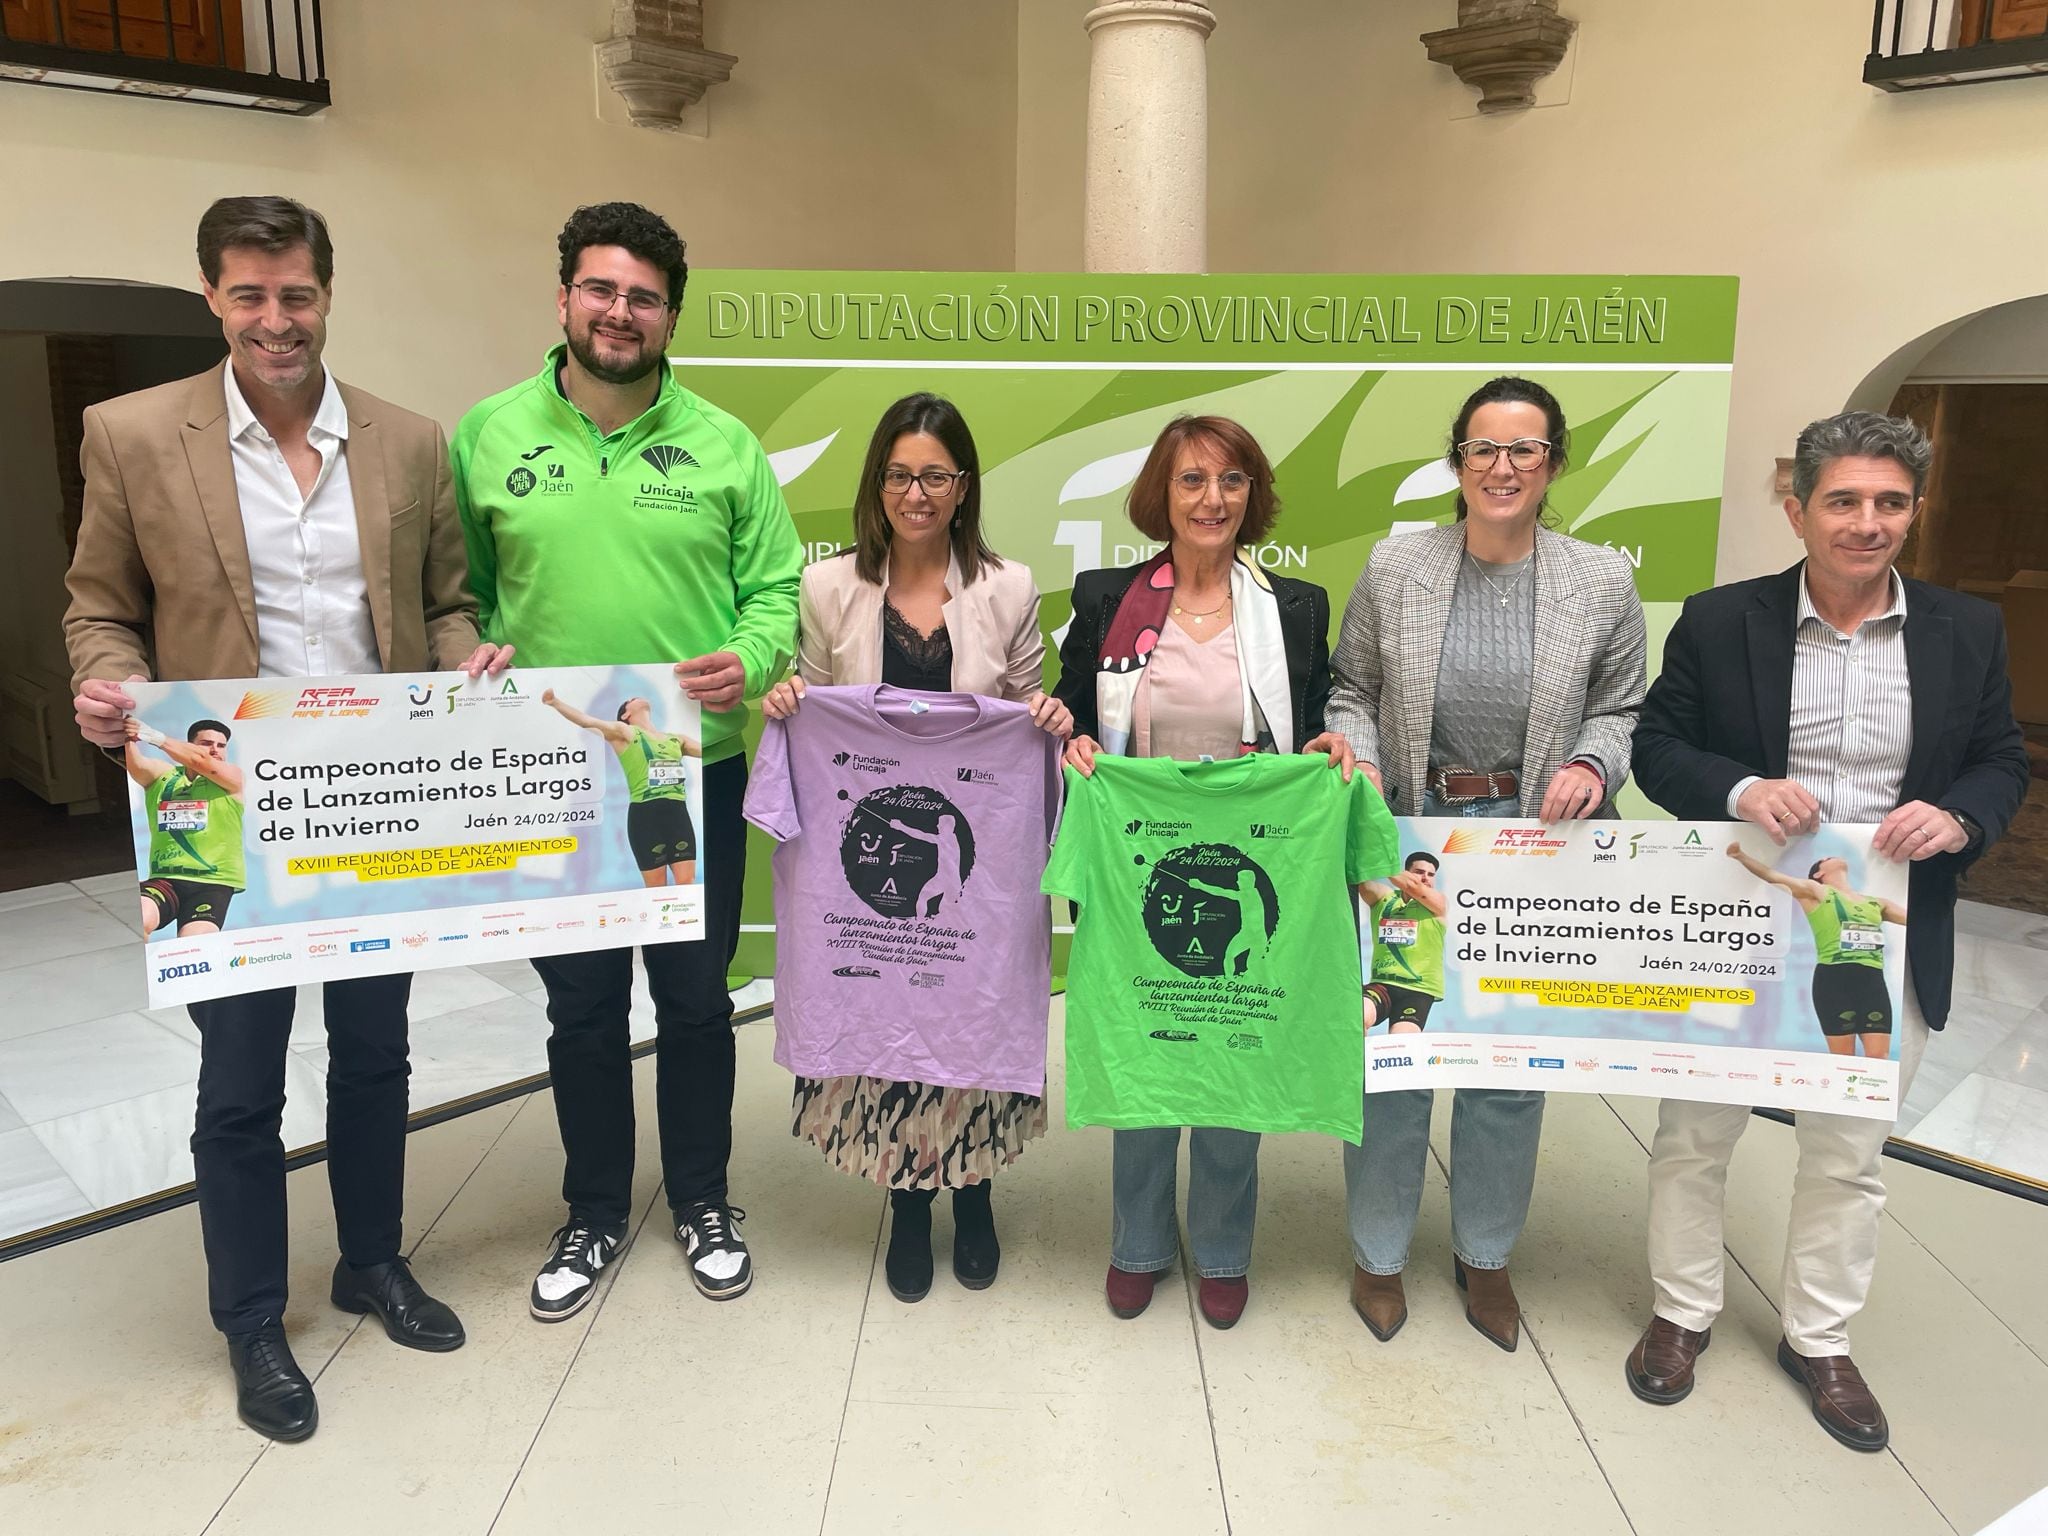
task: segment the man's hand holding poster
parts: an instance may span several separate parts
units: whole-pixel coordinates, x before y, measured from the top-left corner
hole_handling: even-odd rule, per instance
[[[135,684],[125,745],[151,1003],[154,1007],[303,982],[702,936],[702,869],[692,808],[699,803],[701,755],[698,707],[679,691],[667,665],[514,671],[472,680],[462,673]]]
[[[1643,1094],[1894,1118],[1898,1091],[1890,1043],[1904,987],[1905,866],[1874,854],[1871,827],[1830,826],[1781,848],[1743,823],[1592,822],[1554,826],[1518,821],[1401,818],[1401,870],[1361,888],[1369,1092],[1436,1086],[1481,1086]]]

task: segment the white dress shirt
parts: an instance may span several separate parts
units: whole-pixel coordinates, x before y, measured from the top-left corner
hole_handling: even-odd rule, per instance
[[[332,372],[326,373],[321,401],[308,430],[308,443],[320,453],[321,469],[309,494],[303,494],[279,446],[249,408],[230,364],[225,366],[230,448],[253,585],[260,669],[263,676],[318,676],[381,672],[382,668],[368,598],[346,452],[350,424]]]
[[[1903,629],[1906,621],[1905,589],[1896,571],[1891,574],[1892,601],[1884,612],[1861,621],[1854,634],[1843,635],[1814,609],[1803,569],[1800,581],[1786,775],[1812,791],[1824,822],[1877,823],[1897,807],[1913,739],[1911,691]],[[1735,818],[1740,797],[1761,776],[1751,775],[1737,782],[1727,800],[1728,815]]]

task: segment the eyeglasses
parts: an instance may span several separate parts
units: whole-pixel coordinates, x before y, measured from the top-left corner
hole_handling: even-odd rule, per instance
[[[647,290],[637,289],[622,292],[616,285],[602,280],[590,279],[566,285],[576,292],[584,309],[596,314],[608,313],[623,295],[631,316],[641,320],[651,319],[671,308],[668,300]]]
[[[1174,483],[1182,493],[1191,496],[1200,496],[1213,481],[1225,498],[1232,499],[1247,494],[1251,484],[1251,478],[1241,470],[1232,470],[1213,476],[1189,469],[1175,476]]]
[[[1546,462],[1553,445],[1548,440],[1526,437],[1505,444],[1482,438],[1463,441],[1453,445],[1465,469],[1482,472],[1491,468],[1502,450],[1506,451],[1510,465],[1516,470],[1525,472],[1532,471]]]
[[[957,481],[965,479],[969,473],[965,471],[950,472],[932,469],[915,474],[905,468],[887,468],[881,473],[880,482],[884,489],[894,495],[906,494],[913,480],[921,484],[928,498],[937,499],[947,494]]]

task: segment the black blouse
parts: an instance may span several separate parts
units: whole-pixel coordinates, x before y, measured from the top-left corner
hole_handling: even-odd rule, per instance
[[[943,624],[929,636],[924,635],[886,599],[883,606],[882,682],[890,686],[921,691],[950,692],[952,685],[952,648],[949,634]]]

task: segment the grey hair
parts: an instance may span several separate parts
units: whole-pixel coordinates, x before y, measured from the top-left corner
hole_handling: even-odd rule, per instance
[[[1925,490],[1932,457],[1932,446],[1926,434],[1912,420],[1865,411],[1851,411],[1811,422],[1799,435],[1796,443],[1792,482],[1793,495],[1803,508],[1808,502],[1825,465],[1844,457],[1891,458],[1911,472],[1916,502]]]

